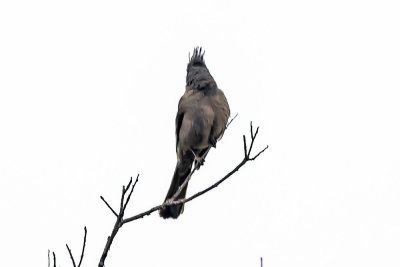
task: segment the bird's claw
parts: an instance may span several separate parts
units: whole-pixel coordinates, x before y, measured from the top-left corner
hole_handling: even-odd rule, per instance
[[[190,151],[193,153],[194,157],[194,163],[195,163],[194,165],[197,171],[202,165],[203,165],[205,161],[204,157],[201,157],[196,154],[193,150]]]
[[[195,168],[198,170],[200,167],[201,166],[204,164],[205,160],[203,157],[201,157],[195,156],[195,160],[194,158],[195,164]]]
[[[211,136],[209,137],[209,141],[212,147],[216,148],[216,144],[217,142],[215,138]]]

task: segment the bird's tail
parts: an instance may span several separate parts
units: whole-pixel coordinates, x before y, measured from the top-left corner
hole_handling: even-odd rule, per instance
[[[169,190],[165,199],[165,201],[172,197],[177,191],[179,187],[185,180],[191,171],[193,160],[191,159],[187,159],[177,163],[172,181]],[[177,219],[182,212],[183,214],[184,204],[177,204],[179,205],[169,206],[159,210],[159,215],[165,219],[169,218],[173,218]],[[187,183],[178,196],[175,200],[179,200],[180,199],[185,198],[186,193],[187,189]]]

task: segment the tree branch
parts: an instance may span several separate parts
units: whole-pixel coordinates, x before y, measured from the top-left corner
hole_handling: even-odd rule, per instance
[[[53,267],[56,267],[56,257],[55,252],[51,253],[53,254]]]
[[[258,133],[259,127],[253,133],[253,126],[250,122],[250,134],[251,140],[249,146],[245,135],[243,135],[243,142],[244,156],[242,160],[228,173],[226,175],[210,186],[185,199],[175,200],[187,184],[198,167],[197,163],[173,196],[162,204],[156,206],[136,215],[124,219],[124,214],[134,189],[138,181],[139,175],[138,174],[134,183],[132,185],[132,176],[127,185],[122,187],[122,190],[120,202],[119,212],[117,213],[101,195],[101,199],[116,217],[116,220],[111,234],[108,238],[99,262],[98,267],[104,267],[104,263],[114,239],[117,234],[119,229],[125,224],[151,214],[156,211],[167,206],[171,206],[186,203],[206,193],[220,185],[223,182],[230,177],[249,161],[253,161],[265,151],[269,147],[267,146],[258,152],[255,156],[251,156],[251,154],[256,137]],[[66,244],[72,263],[74,267],[80,267],[83,259],[86,242],[87,230],[85,226],[85,231],[82,251],[79,262],[77,266],[68,244]],[[232,121],[236,118],[237,114],[229,121],[226,127],[228,127]],[[56,267],[56,259],[55,254],[53,251],[54,267]],[[50,251],[48,252],[49,264],[50,267]]]
[[[125,203],[124,204],[124,199],[125,195],[129,188],[132,182],[132,177],[125,189],[124,185],[121,196],[120,210],[119,214],[114,213],[117,217],[112,233],[108,238],[107,242],[102,255],[98,266],[103,267],[107,254],[116,235],[119,229],[125,224],[130,222],[144,217],[149,215],[158,210],[167,206],[176,205],[188,202],[202,195],[215,188],[227,179],[236,172],[244,165],[249,161],[255,160],[256,158],[268,148],[268,146],[263,149],[259,152],[253,157],[249,157],[259,128],[257,127],[256,133],[253,133],[253,127],[251,122],[250,127],[250,134],[251,140],[249,150],[247,150],[247,143],[245,135],[243,135],[244,157],[240,163],[232,170],[229,173],[212,185],[188,198],[184,199],[175,200],[179,195],[182,190],[187,184],[195,171],[196,171],[198,166],[194,166],[192,170],[178,189],[176,193],[169,199],[162,204],[154,207],[148,210],[133,216],[124,219],[124,213],[127,205],[129,201],[134,188],[138,180],[138,177],[131,189],[131,190]],[[103,198],[102,199],[113,212],[113,210]],[[228,126],[236,117],[236,116],[226,125]]]
[[[73,266],[76,267],[76,265],[74,259],[74,258],[70,249],[67,243],[66,246],[69,253]]]
[[[238,113],[236,113],[236,114],[226,125],[226,130],[228,127],[232,122],[238,115]]]
[[[175,199],[179,194],[183,187],[187,184],[191,177],[194,172],[195,172],[196,168],[194,168],[179,188],[172,198],[169,199],[161,205],[156,206],[146,211],[125,219],[123,220],[123,224],[130,222],[151,214],[151,213],[167,206],[182,204],[190,201],[200,196],[216,187],[236,172],[244,165],[249,161],[254,160],[268,148],[267,146],[259,152],[257,154],[255,157],[250,157],[250,149],[252,149],[259,128],[258,126],[256,132],[253,136],[252,124],[251,122],[250,128],[251,128],[250,132],[251,136],[250,148],[247,152],[247,144],[245,135],[243,135],[244,151],[245,156],[241,162],[231,171],[217,182],[205,189],[195,194],[188,198],[175,201]]]
[[[117,218],[110,236],[108,236],[107,241],[102,254],[98,265],[99,267],[103,267],[106,258],[109,250],[115,237],[118,232],[119,228],[121,228],[123,224],[123,218],[125,210],[130,200],[131,195],[138,181],[139,175],[139,173],[136,178],[135,182],[132,186],[132,177],[131,177],[129,182],[126,187],[124,185],[121,196],[120,209],[119,213],[117,214]],[[130,191],[126,200],[125,199],[125,195],[128,190],[130,190]],[[108,204],[106,201],[104,201],[111,210],[113,211],[113,210]]]
[[[86,243],[87,229],[85,225],[84,230],[85,234],[84,235],[84,240],[83,244],[82,249],[80,260],[78,266],[79,267],[80,267],[83,259],[85,248]]]
[[[114,210],[102,196],[100,196],[100,197],[107,206],[112,212],[117,218],[118,216],[118,215]]]
[[[69,253],[73,266],[76,267],[80,267],[83,259],[85,248],[86,243],[87,229],[85,225],[84,230],[84,239],[83,243],[82,250],[79,263],[78,262],[78,266],[76,264],[71,250],[68,245],[67,243],[66,245],[67,249]]]

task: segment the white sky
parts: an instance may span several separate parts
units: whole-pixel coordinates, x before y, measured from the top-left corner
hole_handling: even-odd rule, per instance
[[[268,144],[270,148],[256,161],[250,163],[214,191],[188,204],[179,220],[162,220],[155,214],[124,226],[118,234],[107,259],[105,266],[259,266],[260,256],[266,266],[399,266],[400,236],[400,125],[399,121],[400,107],[400,10],[398,1],[204,1],[200,2],[150,1],[146,3],[95,1],[1,1],[0,8],[0,191],[1,236],[0,245],[2,266],[47,266],[47,250],[56,251],[59,266],[72,266],[65,245],[67,241],[77,258],[81,247],[84,226],[88,226],[88,240],[83,266],[96,266],[115,219],[98,197],[102,195],[117,208],[122,185],[140,172],[140,178],[126,215],[133,215],[160,203],[165,197],[175,166],[174,122],[178,101],[184,90],[188,54],[197,44],[206,48],[205,60],[212,74],[227,97],[233,114],[239,115],[215,150],[211,151],[204,166],[193,178],[189,186],[189,194],[195,193],[214,182],[234,167],[242,158],[242,133],[248,133],[250,120],[261,127],[255,150]]]

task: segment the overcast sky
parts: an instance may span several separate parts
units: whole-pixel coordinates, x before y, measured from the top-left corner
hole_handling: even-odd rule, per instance
[[[100,199],[101,194],[116,208],[119,202],[122,185],[139,173],[140,177],[126,214],[133,215],[162,202],[168,189],[176,162],[174,133],[177,104],[184,90],[188,54],[196,46],[204,46],[207,66],[228,99],[232,114],[240,113],[216,148],[210,152],[204,165],[189,184],[188,195],[193,194],[216,181],[238,164],[243,156],[242,134],[248,134],[250,121],[261,127],[254,149],[258,150],[269,144],[269,149],[254,162],[250,163],[216,189],[186,205],[184,214],[177,220],[162,220],[157,213],[124,226],[116,237],[105,266],[199,266],[260,266],[260,257],[264,257],[264,266],[399,266],[400,236],[400,78],[400,10],[398,1],[148,1],[144,3],[128,1],[1,1],[0,6],[0,191],[1,236],[0,245],[2,266],[47,266],[47,250],[56,251],[58,266],[72,266],[64,243],[68,243],[77,257],[81,248],[84,225],[88,228],[87,247],[82,266],[96,266],[115,219]]]

